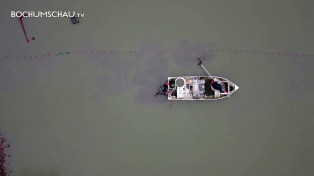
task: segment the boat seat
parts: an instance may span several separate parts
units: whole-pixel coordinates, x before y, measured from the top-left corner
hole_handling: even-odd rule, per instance
[[[223,86],[223,91],[224,89],[227,93],[228,92],[228,88],[229,86],[228,82],[222,82],[224,83]]]
[[[213,93],[215,92],[211,89],[211,85],[212,79],[206,79],[205,82],[205,95],[208,96],[215,94]]]

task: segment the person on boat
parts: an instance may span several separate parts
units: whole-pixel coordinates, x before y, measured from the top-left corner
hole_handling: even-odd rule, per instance
[[[224,89],[223,84],[219,79],[215,78],[214,78],[211,83],[211,86],[213,90],[217,90],[222,93],[223,91],[225,94],[226,91]]]

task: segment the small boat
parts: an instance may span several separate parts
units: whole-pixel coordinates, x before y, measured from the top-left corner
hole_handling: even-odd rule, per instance
[[[228,97],[236,91],[236,90],[240,88],[232,82],[225,78],[216,76],[184,76],[180,77],[168,77],[168,100],[216,100],[223,99]],[[219,91],[213,89],[212,85],[211,85],[214,80],[214,79],[220,81],[222,84],[222,91],[217,90]]]
[[[164,85],[160,87],[158,91],[154,96],[161,95],[166,95],[168,98],[168,100],[218,100],[223,99],[228,97],[240,88],[235,84],[229,80],[225,78],[217,76],[211,76],[207,70],[206,70],[202,64],[202,60],[203,59],[199,58],[199,65],[206,74],[206,76],[190,76],[172,77],[168,77],[168,79]]]

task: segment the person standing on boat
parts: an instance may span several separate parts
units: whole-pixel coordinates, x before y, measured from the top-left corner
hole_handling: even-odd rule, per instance
[[[213,90],[217,90],[222,93],[222,92],[226,92],[224,89],[222,82],[218,79],[216,78],[214,78],[211,83],[211,87]]]

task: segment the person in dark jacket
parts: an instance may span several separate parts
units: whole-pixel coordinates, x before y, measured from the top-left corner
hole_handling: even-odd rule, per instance
[[[214,78],[211,83],[211,86],[213,90],[217,90],[222,93],[225,92],[225,91],[223,87],[222,83],[219,79],[215,78]]]

